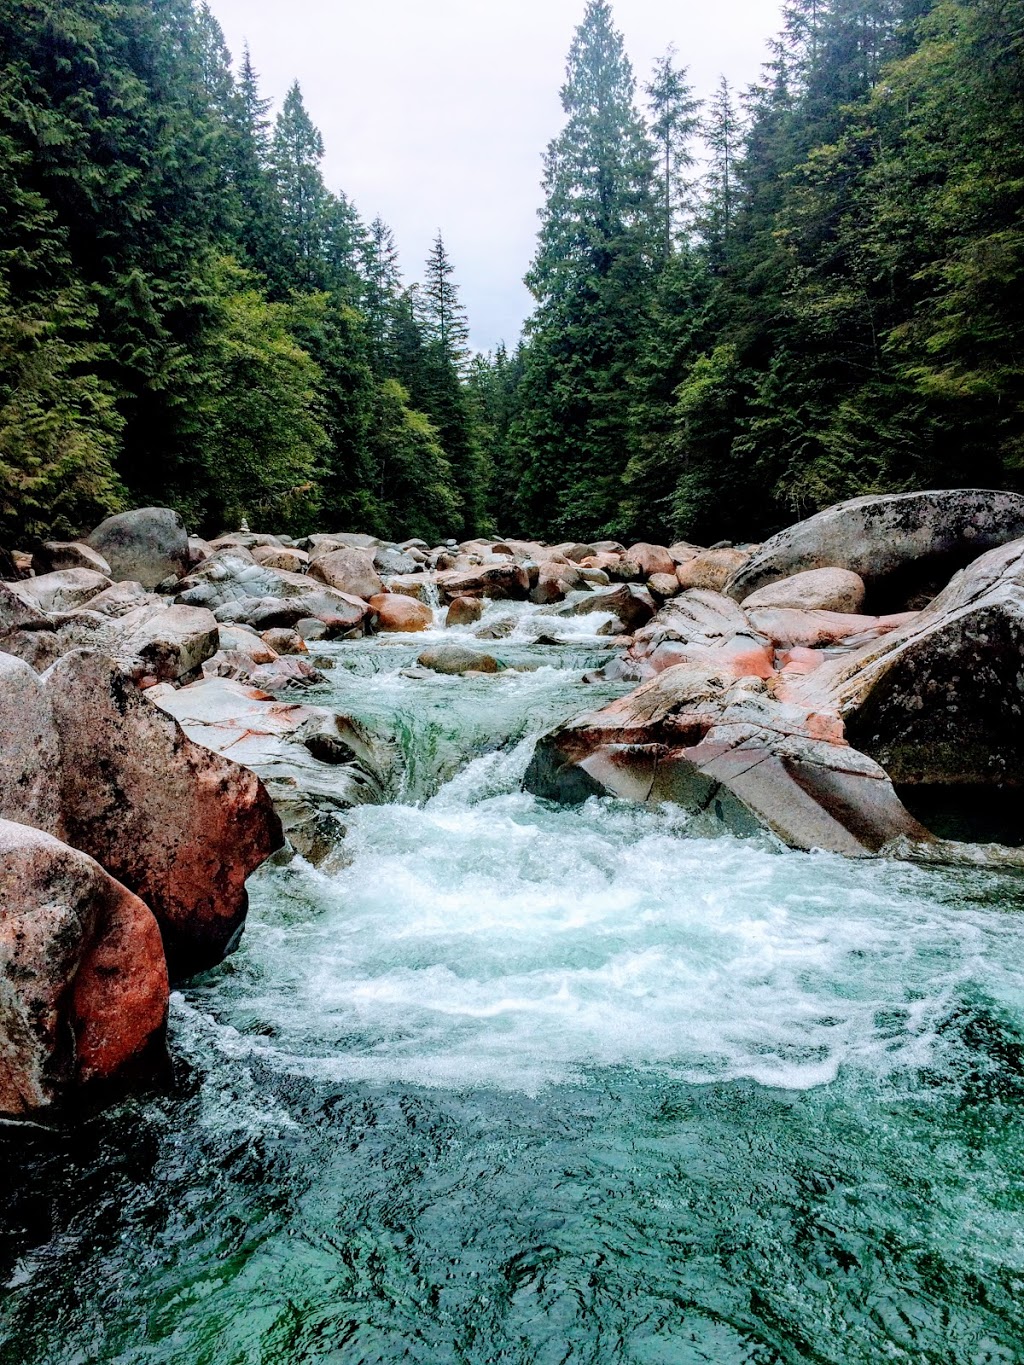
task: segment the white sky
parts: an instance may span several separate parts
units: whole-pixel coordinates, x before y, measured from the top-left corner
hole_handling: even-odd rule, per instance
[[[247,39],[264,94],[279,103],[293,79],[299,79],[307,107],[326,140],[324,171],[329,188],[346,191],[367,223],[379,212],[395,231],[406,281],[418,280],[430,243],[441,227],[469,315],[473,345],[488,350],[501,339],[513,344],[532,301],[521,281],[534,251],[542,153],[562,124],[559,94],[572,33],[584,14],[584,0],[229,0],[209,0],[236,60]],[[779,0],[614,0],[615,17],[641,85],[657,56],[673,42],[701,97],[709,94],[723,72],[740,89],[757,79],[769,39],[780,28]]]

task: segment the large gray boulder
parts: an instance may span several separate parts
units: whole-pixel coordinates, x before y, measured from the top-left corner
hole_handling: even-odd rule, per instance
[[[867,611],[874,613],[897,612],[920,596],[934,596],[956,571],[990,549],[1024,536],[1024,495],[971,488],[861,497],[827,509],[773,536],[730,578],[725,591],[740,603],[765,586],[805,571],[826,568],[843,568],[860,575],[867,587]]]
[[[111,574],[111,567],[102,555],[90,546],[79,542],[51,542],[45,542],[33,556],[33,569],[38,574],[45,574],[67,569],[83,568],[92,570],[110,578]]]
[[[299,621],[309,619],[321,620],[333,636],[359,631],[369,615],[369,608],[364,599],[340,592],[309,576],[257,564],[246,549],[228,549],[219,552],[198,567],[181,583],[175,601],[180,604],[211,609],[220,623],[248,625],[259,631],[275,628],[294,628]]]
[[[112,586],[111,579],[93,570],[84,568],[70,568],[27,579],[17,584],[15,590],[25,601],[48,614],[71,612],[85,605],[92,599]]]
[[[181,578],[188,570],[192,559],[186,528],[179,513],[167,508],[140,508],[110,517],[93,530],[85,541],[110,564],[112,578],[117,581],[132,580],[141,583],[144,588],[152,589],[169,577]]]
[[[309,576],[335,590],[367,601],[383,591],[383,583],[375,568],[372,554],[357,548],[340,548],[319,556],[309,564]]]
[[[165,1061],[163,1044],[168,1000],[168,978],[159,929],[148,907],[87,855],[34,828],[0,818],[0,1113],[17,1116],[62,1102],[81,1086],[137,1077]]]

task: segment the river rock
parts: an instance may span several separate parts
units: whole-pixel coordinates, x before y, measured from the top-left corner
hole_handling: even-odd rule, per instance
[[[473,625],[480,620],[485,609],[484,601],[480,598],[460,597],[454,599],[449,606],[446,617],[446,627],[457,627]]]
[[[918,595],[934,596],[954,573],[988,550],[1024,536],[1024,495],[970,488],[862,497],[831,507],[769,539],[732,577],[726,591],[741,602],[760,589],[803,571],[829,567],[843,568],[859,575],[866,583],[869,610],[891,613],[902,609]]]
[[[296,631],[280,628],[276,628],[263,633],[261,637],[262,641],[276,655],[304,655],[308,653],[308,647],[302,638]],[[267,659],[260,662],[268,662]]]
[[[860,613],[865,597],[865,584],[860,575],[839,567],[801,572],[763,587],[741,600],[745,610],[775,608],[855,614]]]
[[[625,553],[625,557],[638,565],[644,578],[648,579],[657,574],[675,575],[676,565],[668,549],[663,546],[642,542],[633,545]]]
[[[492,656],[458,644],[442,644],[424,651],[416,661],[420,666],[442,674],[456,675],[471,671],[492,674],[499,672],[499,665]]]
[[[767,831],[794,849],[821,849],[859,858],[880,852],[894,840],[925,841],[932,837],[904,808],[883,768],[845,743],[838,716],[776,701],[767,683],[750,678],[736,682],[703,669],[684,665],[668,669],[625,698],[559,729],[539,743],[524,782],[528,790],[542,797],[573,804],[596,793],[654,805],[672,801],[692,813],[694,833],[725,829],[743,836]]]
[[[677,579],[682,589],[701,589],[723,592],[727,584],[749,557],[745,552],[730,548],[704,550],[675,568]]]
[[[125,580],[113,584],[95,596],[88,599],[87,605],[90,612],[103,614],[112,618],[119,618],[144,606],[154,604],[160,601],[157,596],[146,591],[139,582]]]
[[[155,688],[146,696],[178,721],[189,738],[206,749],[231,756],[260,776],[271,796],[289,841],[297,852],[316,864],[326,861],[344,834],[343,814],[355,805],[384,802],[392,787],[398,759],[392,747],[370,735],[358,721],[320,707],[275,700],[257,688],[223,678],[209,678],[181,689]]]
[[[429,606],[409,596],[401,594],[382,593],[371,598],[369,602],[370,609],[376,615],[376,629],[381,632],[392,633],[417,633],[431,628],[434,623],[433,613]]]
[[[615,633],[630,634],[648,623],[655,615],[657,608],[652,596],[644,589],[628,585],[621,585],[615,588],[597,591],[575,602],[567,603],[551,614],[559,616],[578,616],[596,613],[610,613],[619,627]]]
[[[395,547],[382,547],[375,549],[372,562],[378,574],[383,576],[415,574],[420,567],[422,561]]]
[[[162,603],[159,607],[145,607],[137,614],[142,618],[135,622],[135,613],[121,618],[118,623],[118,640],[108,638],[104,646],[108,651],[128,660],[137,658],[143,667],[136,674],[157,682],[176,681],[199,669],[220,647],[218,622],[210,610]]]
[[[833,706],[844,719],[848,740],[884,765],[897,784],[1005,786],[1012,801],[1024,780],[1024,538],[986,553],[960,572],[937,598],[900,628],[845,655],[827,660],[820,668],[793,685],[790,694],[799,704],[818,707]]]
[[[187,532],[179,514],[168,508],[140,508],[110,517],[94,529],[86,539],[88,545],[101,554],[111,567],[111,577],[116,581],[129,580],[140,582],[144,588],[152,589],[169,577],[180,578],[189,570],[192,561]]]
[[[229,950],[242,926],[247,908],[245,880],[282,842],[281,829],[267,793],[254,773],[191,742],[171,719],[149,703],[124,668],[96,653],[75,651],[58,660],[43,678],[58,735],[60,800],[65,841],[87,853],[150,906],[159,923],[172,973],[181,976],[215,964]]]
[[[68,569],[86,569],[98,573],[107,578],[111,578],[111,567],[103,556],[90,546],[79,542],[60,542],[50,541],[44,543],[33,557],[33,567],[36,573],[41,575]]]
[[[234,626],[220,625],[218,629],[218,653],[242,653],[255,665],[270,663],[278,657],[277,651],[269,644],[265,638],[250,628],[239,625]]]
[[[159,929],[148,907],[86,855],[38,829],[0,819],[0,1112],[11,1115],[25,1114],[69,1098],[72,1091],[89,1084],[136,1076],[162,1062],[168,998],[168,978]]]
[[[529,600],[535,604],[546,605],[563,600],[568,594],[582,585],[584,581],[579,570],[568,560],[562,561],[561,555],[558,559],[548,559],[539,565],[536,582],[530,589]]]
[[[249,625],[259,631],[280,627],[294,629],[300,620],[311,618],[323,621],[334,634],[342,635],[359,630],[370,612],[365,601],[339,592],[308,576],[256,564],[245,549],[221,551],[182,581],[175,601],[184,605],[207,607],[213,611],[220,623]]]
[[[526,600],[530,590],[529,575],[522,565],[502,562],[465,571],[449,571],[438,574],[437,581],[443,600],[450,602],[459,597],[479,597],[502,600]]]
[[[917,613],[904,613],[883,617],[825,611],[806,611],[780,607],[747,610],[745,602],[744,611],[752,629],[767,638],[778,648],[824,648],[841,645],[850,648],[890,633],[916,618]]]
[[[362,599],[367,601],[382,592],[383,584],[374,567],[372,556],[361,549],[342,548],[323,555],[312,561],[309,568],[309,576],[344,594]]]
[[[656,599],[663,601],[675,596],[682,590],[674,572],[670,573],[658,573],[651,576],[647,583],[648,589]]]
[[[309,555],[304,551],[290,547],[265,545],[254,547],[251,552],[255,562],[264,566],[296,573],[303,573],[309,562]]]
[[[7,653],[0,653],[0,817],[34,826],[63,838],[64,826],[57,775],[60,770],[60,745],[48,696],[39,675],[28,663]]]
[[[430,575],[423,573],[404,575],[397,575],[386,580],[386,588],[389,593],[404,595],[428,604],[434,587],[433,579]]]
[[[71,612],[83,606],[96,596],[112,586],[110,578],[92,569],[80,568],[70,568],[24,580],[18,584],[16,590],[21,597],[47,614]]]
[[[635,681],[647,680],[666,669],[684,664],[708,668],[719,676],[737,679],[744,677],[770,678],[774,671],[774,649],[769,639],[753,627],[742,610],[730,599],[710,590],[690,590],[664,603],[650,622],[637,631],[627,653],[609,664],[603,672],[607,678]]]

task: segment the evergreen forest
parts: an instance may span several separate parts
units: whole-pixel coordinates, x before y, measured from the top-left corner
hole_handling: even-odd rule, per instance
[[[588,0],[567,60],[563,130],[545,152],[538,246],[526,278],[536,304],[521,339],[488,355],[472,354],[456,271],[440,232],[414,284],[402,272],[392,230],[323,181],[323,142],[296,83],[275,115],[246,51],[234,62],[208,8],[191,0],[0,0],[0,541],[72,536],[123,506],[169,504],[204,534],[250,522],[265,530],[357,529],[393,539],[483,535],[713,541],[761,536],[833,502],[863,493],[965,485],[1024,489],[1024,0],[792,0],[758,85],[699,96],[687,78],[684,34],[648,74],[634,74],[608,0]]]

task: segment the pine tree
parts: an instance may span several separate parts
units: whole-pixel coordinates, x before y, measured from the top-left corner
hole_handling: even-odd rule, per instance
[[[467,356],[469,333],[465,309],[459,300],[458,289],[453,280],[454,270],[439,230],[426,263],[424,282],[421,293],[425,336],[428,340],[436,343],[445,362],[453,367],[457,373],[461,372]]]
[[[705,181],[705,196],[701,218],[701,232],[714,261],[721,265],[728,250],[738,202],[738,166],[741,144],[741,129],[732,90],[727,79],[723,76],[712,100],[703,131],[710,155],[710,162]]]
[[[268,117],[271,101],[260,95],[258,78],[247,46],[244,50],[228,121],[231,136],[229,144],[229,172],[237,204],[238,223],[235,235],[240,254],[267,279],[272,289],[283,296],[286,291],[286,263],[283,258],[280,204],[270,167],[271,123]]]
[[[592,535],[612,530],[617,518],[629,423],[623,395],[642,331],[642,315],[661,234],[653,189],[654,151],[634,104],[635,80],[606,0],[591,0],[572,44],[562,98],[567,123],[549,147],[545,162],[545,194],[539,250],[526,280],[539,304],[531,322],[523,385],[524,411],[515,436],[527,459],[520,491],[522,520],[536,533]]]
[[[326,285],[325,245],[330,207],[330,198],[323,182],[320,166],[324,153],[323,139],[305,109],[299,84],[295,82],[289,90],[275,124],[271,148],[271,163],[280,204],[281,230],[287,256],[289,283],[296,288],[317,289]]]
[[[379,215],[373,221],[363,245],[363,308],[373,352],[373,361],[379,374],[395,376],[394,363],[390,353],[389,346],[395,324],[398,302],[402,289],[398,253],[393,232]]]
[[[699,112],[702,104],[695,98],[687,77],[686,68],[675,67],[675,50],[671,48],[664,56],[656,61],[652,79],[645,87],[651,118],[651,131],[659,150],[661,208],[666,258],[672,253],[677,223],[689,207],[689,188],[685,175],[696,162],[689,145],[700,126]]]

